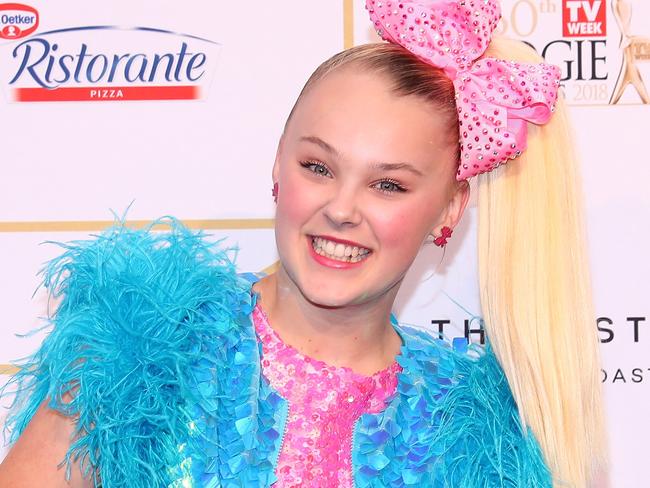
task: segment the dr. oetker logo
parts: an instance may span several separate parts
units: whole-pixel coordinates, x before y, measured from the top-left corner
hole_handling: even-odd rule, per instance
[[[28,36],[38,28],[39,18],[38,11],[32,7],[25,5],[14,3],[0,4],[0,38],[7,39],[17,39]]]

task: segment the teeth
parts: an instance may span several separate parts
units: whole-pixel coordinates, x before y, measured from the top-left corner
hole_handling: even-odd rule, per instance
[[[345,252],[345,247],[342,243],[338,243],[335,248],[334,253],[337,257],[343,257]]]
[[[347,262],[357,262],[365,258],[370,253],[370,249],[354,246],[346,245],[341,243],[337,243],[318,237],[312,237],[312,245],[317,254],[325,256],[331,259]]]

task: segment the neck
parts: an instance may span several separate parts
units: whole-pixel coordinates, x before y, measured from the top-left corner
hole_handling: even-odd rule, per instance
[[[345,366],[360,374],[370,375],[391,365],[399,353],[402,343],[400,337],[390,323],[390,314],[398,286],[376,299],[365,303],[339,307],[327,307],[319,306],[307,300],[281,266],[278,271],[255,283],[253,290],[259,294],[258,301],[268,317],[270,325],[285,343],[295,348],[303,354],[322,361],[333,366]]]

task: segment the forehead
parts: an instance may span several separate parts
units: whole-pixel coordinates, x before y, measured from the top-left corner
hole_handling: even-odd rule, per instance
[[[380,74],[362,71],[354,68],[346,68],[329,74],[314,84],[304,95],[296,109],[287,130],[289,138],[296,140],[304,136],[317,136],[327,141],[344,153],[353,153],[362,157],[380,157],[384,159],[403,159],[429,161],[444,153],[455,154],[458,128],[432,104],[417,96],[400,96],[393,93],[388,78]]]

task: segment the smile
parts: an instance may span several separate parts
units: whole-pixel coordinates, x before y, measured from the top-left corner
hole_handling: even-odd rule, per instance
[[[315,236],[311,236],[312,249],[319,255],[332,260],[339,261],[343,263],[356,263],[361,261],[368,257],[372,250],[363,247],[337,241],[329,240],[322,237]]]

